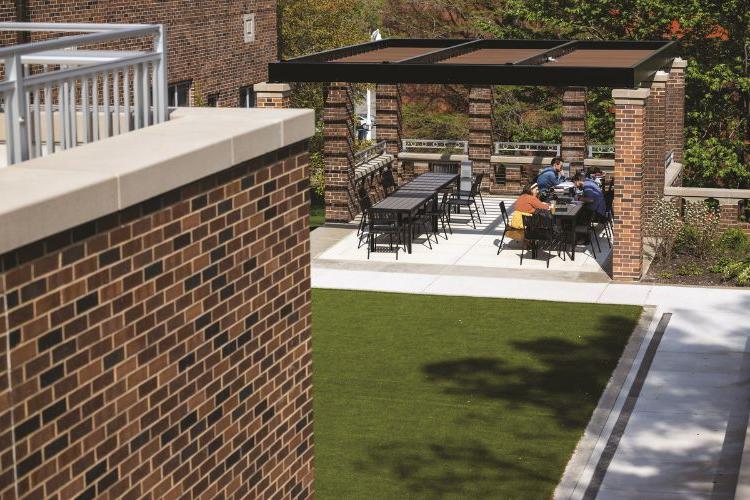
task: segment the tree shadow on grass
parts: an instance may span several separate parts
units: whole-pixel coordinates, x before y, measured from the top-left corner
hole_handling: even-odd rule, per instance
[[[623,350],[627,337],[623,332],[631,332],[636,324],[632,319],[618,316],[609,316],[602,319],[600,333],[582,342],[573,341],[558,337],[545,337],[532,340],[510,342],[522,359],[532,357],[534,362],[522,367],[498,357],[476,357],[456,359],[427,364],[422,369],[428,380],[438,385],[444,393],[468,398],[480,398],[503,401],[509,408],[534,406],[543,411],[552,411],[558,424],[567,428],[583,428],[587,423],[596,404]]]
[[[467,440],[461,442],[441,443],[409,443],[395,441],[372,448],[369,452],[367,459],[356,464],[359,469],[368,473],[391,477],[397,481],[415,497],[426,498],[493,498],[513,496],[520,491],[513,491],[513,486],[534,483],[543,491],[551,490],[557,482],[558,477],[552,477],[521,461],[513,462],[512,457],[502,458],[479,441]]]

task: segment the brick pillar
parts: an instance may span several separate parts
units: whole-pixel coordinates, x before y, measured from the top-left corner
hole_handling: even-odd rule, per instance
[[[614,228],[615,232],[612,269],[614,279],[619,280],[634,281],[640,279],[642,270],[643,237],[641,220],[643,196],[643,169],[645,154],[646,105],[650,93],[649,89],[614,89],[612,93],[615,106],[615,165],[614,169],[615,185],[614,211],[615,215]]]
[[[674,162],[683,163],[685,138],[684,134],[685,86],[685,70],[688,62],[680,58],[675,58],[669,71],[669,76],[666,83],[666,130],[665,134],[667,147],[666,152],[674,151]]]
[[[644,216],[656,200],[663,196],[665,177],[665,156],[667,151],[665,133],[666,85],[668,77],[666,72],[658,71],[651,82],[643,82],[651,88],[646,111],[644,165],[643,173],[644,211]]]
[[[402,130],[401,103],[400,87],[396,84],[376,84],[376,141],[386,141],[386,152],[396,157],[401,150]],[[400,163],[397,159],[395,163],[397,175],[399,179],[403,180],[403,173]]]
[[[256,107],[261,108],[291,108],[291,103],[290,97],[291,95],[291,88],[288,84],[282,83],[268,83],[264,82],[253,85],[253,89],[256,94]]]
[[[324,127],[325,185],[325,216],[327,222],[348,222],[352,220],[358,211],[352,190],[355,134],[355,126],[353,116],[353,105],[351,88],[348,83],[335,82],[329,84],[323,113]]]
[[[488,191],[493,181],[490,161],[492,152],[492,88],[488,86],[476,86],[471,88],[469,98],[469,134],[468,155],[473,164],[473,172],[478,173],[484,172],[486,175],[481,187],[483,191]]]
[[[586,100],[587,92],[585,87],[568,87],[564,90],[563,97],[562,134],[561,147],[561,155],[564,162],[570,163],[571,173],[582,168],[587,154],[586,148],[587,146],[586,133],[586,111],[587,113]]]

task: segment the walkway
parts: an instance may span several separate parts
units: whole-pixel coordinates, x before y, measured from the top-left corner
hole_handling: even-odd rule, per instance
[[[549,281],[561,276],[560,271],[547,272],[547,279],[540,278],[541,272],[529,277],[489,277],[474,273],[464,274],[448,272],[443,268],[416,265],[398,266],[374,263],[368,268],[354,263],[333,265],[324,260],[314,258],[312,276],[313,287],[433,294],[532,299],[594,303],[610,303],[652,306],[653,317],[640,344],[635,346],[632,367],[623,373],[622,386],[604,413],[603,428],[589,438],[594,452],[575,470],[566,472],[566,481],[557,489],[556,498],[647,499],[731,499],[737,488],[737,498],[750,498],[750,483],[744,475],[738,479],[747,423],[750,388],[750,291],[619,284],[608,282]],[[325,246],[324,232],[317,236],[313,232],[313,248]],[[669,313],[666,329],[659,333],[657,326],[664,315]],[[601,471],[602,481],[590,482]]]

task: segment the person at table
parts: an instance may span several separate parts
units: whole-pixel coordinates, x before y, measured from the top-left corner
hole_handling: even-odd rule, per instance
[[[563,165],[562,159],[559,157],[555,157],[552,161],[551,165],[542,170],[537,177],[536,182],[541,193],[545,194],[559,184],[565,181],[565,177],[562,175]]]
[[[514,207],[514,211],[511,218],[510,225],[513,228],[520,229],[524,228],[522,215],[532,215],[538,209],[549,210],[550,205],[539,200],[539,186],[535,183],[525,186],[521,195],[516,201]]]
[[[596,216],[604,220],[606,213],[606,204],[603,192],[601,188],[594,180],[586,178],[583,173],[578,173],[573,177],[573,182],[578,190],[582,192],[581,200],[585,202],[587,208],[595,212]]]

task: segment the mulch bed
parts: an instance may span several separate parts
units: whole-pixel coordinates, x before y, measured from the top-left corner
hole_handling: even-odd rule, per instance
[[[669,262],[661,262],[657,257],[650,267],[648,273],[643,279],[644,282],[652,282],[668,284],[674,284],[694,286],[718,286],[738,288],[738,285],[731,281],[724,280],[721,274],[713,273],[709,270],[716,262],[715,258],[703,259],[687,255],[678,255]],[[693,269],[700,270],[701,274],[696,275],[685,271],[692,271]]]

